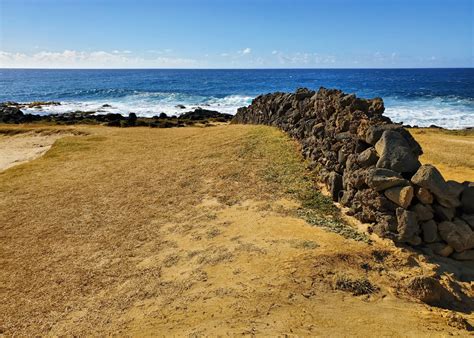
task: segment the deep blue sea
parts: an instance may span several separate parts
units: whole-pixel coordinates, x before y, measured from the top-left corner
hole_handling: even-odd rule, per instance
[[[127,114],[133,112],[143,116],[152,116],[162,112],[175,115],[198,106],[234,114],[238,107],[248,105],[256,95],[277,91],[293,91],[301,86],[317,90],[320,86],[341,89],[349,93],[355,93],[360,97],[371,98],[379,95],[385,100],[386,114],[394,121],[412,125],[427,126],[434,124],[448,128],[474,127],[474,68],[464,69],[355,69],[227,70],[30,70],[0,69],[0,101],[60,101],[63,105],[45,108],[41,112],[32,108],[31,112],[43,114],[81,110],[98,110],[104,104],[110,104],[112,108],[102,108],[103,111]],[[175,107],[179,104],[186,105],[185,111]]]

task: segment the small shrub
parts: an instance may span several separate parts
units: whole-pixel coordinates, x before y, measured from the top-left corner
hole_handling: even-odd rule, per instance
[[[343,291],[350,292],[355,296],[372,294],[378,291],[378,288],[372,284],[369,280],[365,278],[353,279],[344,275],[336,277],[335,285],[335,289]]]

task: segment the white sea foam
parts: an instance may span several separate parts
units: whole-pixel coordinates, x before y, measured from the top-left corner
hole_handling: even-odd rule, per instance
[[[40,110],[33,108],[24,110],[24,112],[44,115],[70,112],[75,111],[96,111],[100,113],[119,113],[125,115],[131,112],[144,117],[151,117],[163,112],[169,115],[179,115],[187,111],[193,110],[198,107],[218,111],[224,113],[235,114],[238,108],[249,105],[254,97],[245,95],[232,95],[221,98],[177,93],[137,92],[122,97],[98,99],[93,101],[66,101],[57,106],[46,106]],[[388,97],[384,99],[386,108],[385,115],[389,117],[396,122],[423,127],[435,125],[451,129],[459,129],[469,127],[474,127],[474,102],[453,97],[417,99],[404,99]],[[180,104],[185,105],[185,109],[175,107]],[[106,104],[112,107],[102,107]]]
[[[64,113],[76,111],[96,111],[99,113],[119,113],[125,115],[131,112],[135,112],[138,116],[149,117],[163,113],[170,115],[179,115],[187,111],[193,110],[199,107],[207,109],[214,110],[224,113],[235,114],[239,107],[246,106],[250,104],[253,97],[241,95],[232,95],[221,98],[186,95],[175,93],[137,93],[120,98],[103,99],[91,101],[64,101],[58,106],[45,106],[41,109],[33,108],[24,110],[25,113],[39,114],[43,115]],[[184,109],[177,107],[179,105],[185,105]],[[110,107],[102,107],[105,105],[110,105]]]
[[[426,127],[432,125],[436,125],[444,128],[453,129],[460,129],[470,127],[474,127],[474,102],[466,100],[461,100],[454,98],[436,98],[412,100],[401,100],[390,98],[384,99],[386,108],[385,115],[389,117],[395,122],[402,122],[407,125]]]

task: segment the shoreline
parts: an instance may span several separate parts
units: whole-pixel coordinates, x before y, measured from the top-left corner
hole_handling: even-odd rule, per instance
[[[99,109],[85,111],[81,110],[77,110],[59,113],[39,114],[31,113],[31,109],[37,109],[38,113],[42,112],[44,107],[61,106],[65,102],[55,101],[35,101],[18,103],[13,101],[0,102],[0,123],[14,124],[23,123],[49,123],[61,125],[62,124],[70,125],[75,124],[104,124],[108,126],[135,126],[135,123],[123,122],[130,119],[130,116],[138,121],[138,126],[162,127],[166,128],[175,126],[192,125],[192,121],[225,122],[231,121],[235,114],[223,113],[217,110],[209,109],[209,104],[186,106],[182,104],[177,104],[174,108],[180,109],[179,113],[170,114],[164,113],[157,113],[151,117],[140,113],[130,112],[127,114],[107,112],[103,109],[113,107],[110,103],[104,103]],[[395,122],[407,129],[436,129],[450,131],[460,131],[458,132],[473,130],[474,126],[466,126],[459,128],[453,128],[445,127],[434,124],[427,126],[420,126],[416,124],[406,124],[403,122]]]

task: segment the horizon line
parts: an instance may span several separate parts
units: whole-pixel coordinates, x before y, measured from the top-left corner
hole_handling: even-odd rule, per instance
[[[474,69],[474,66],[462,66],[458,67],[372,67],[359,67],[355,68],[347,67],[323,68],[311,67],[304,67],[282,68],[277,67],[261,68],[170,68],[166,67],[162,68],[150,68],[146,67],[128,68],[101,68],[97,67],[91,68],[80,68],[60,67],[56,68],[52,67],[51,68],[31,67],[0,67],[0,70],[407,70],[430,69]]]

